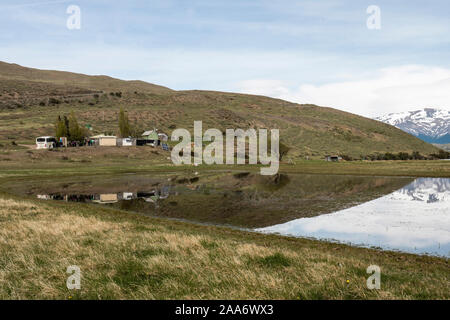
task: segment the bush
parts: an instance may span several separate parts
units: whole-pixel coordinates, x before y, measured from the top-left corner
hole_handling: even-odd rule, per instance
[[[429,155],[433,158],[438,159],[449,159],[450,157],[450,152],[444,151],[445,150],[440,150],[438,154],[433,154]]]
[[[428,159],[424,156],[422,155],[417,151],[415,151],[411,154],[410,154],[406,152],[392,153],[388,152],[384,154],[378,154],[380,153],[372,154],[371,154],[366,157],[372,161],[377,160],[421,160]],[[437,155],[432,155],[433,157],[437,157]]]
[[[400,154],[399,152],[397,158],[401,160],[406,160],[410,159],[410,157],[408,153],[404,152],[400,152]]]
[[[418,151],[414,151],[412,154],[411,158],[414,160],[423,160],[425,157],[421,155]]]
[[[345,155],[339,155],[343,160],[348,161],[353,161],[353,158],[351,156]]]
[[[49,104],[52,105],[56,105],[61,103],[61,101],[55,98],[50,98],[49,100]]]

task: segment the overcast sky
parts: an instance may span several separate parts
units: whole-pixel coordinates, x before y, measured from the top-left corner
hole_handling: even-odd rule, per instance
[[[82,0],[75,1],[1,0],[0,8],[0,60],[38,68],[63,70],[91,74],[104,74],[124,79],[138,79],[170,87],[177,90],[198,89],[241,92],[266,95],[301,103],[310,103],[333,107],[365,116],[373,116],[428,107],[450,108],[450,1],[446,0],[357,0],[301,0],[297,1],[271,0],[196,0],[186,1],[164,0],[132,1]],[[366,22],[370,15],[366,11],[369,5],[377,5],[381,10],[381,30],[368,29]],[[81,10],[81,29],[67,29],[68,5],[78,5]]]

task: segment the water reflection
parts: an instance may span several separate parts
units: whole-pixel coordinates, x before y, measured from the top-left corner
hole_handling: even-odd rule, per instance
[[[163,187],[149,191],[141,191],[133,192],[129,191],[125,192],[107,193],[91,193],[83,194],[77,193],[75,194],[65,193],[39,194],[35,196],[41,200],[56,200],[70,202],[74,202],[106,204],[111,204],[118,203],[122,201],[129,201],[137,199],[141,199],[146,202],[153,203],[157,206],[158,200],[168,199],[170,192],[170,186],[163,186]]]
[[[266,227],[304,217],[311,217],[347,208],[383,196],[413,181],[409,178],[348,176],[340,176],[280,174],[270,177],[266,177],[248,172],[230,173],[222,173],[212,172],[194,176],[166,175],[124,175],[105,177],[81,178],[70,180],[27,181],[25,185],[23,183],[9,186],[11,190],[37,196],[41,199],[47,199],[96,203],[152,216],[182,219],[198,222],[253,228]]]
[[[372,246],[414,253],[425,253],[450,257],[450,179],[440,178],[419,178],[406,186],[390,194],[354,207],[338,211],[334,213],[308,218],[297,219],[286,223],[258,229],[258,231],[297,236],[310,237],[321,239],[331,239],[363,246]]]

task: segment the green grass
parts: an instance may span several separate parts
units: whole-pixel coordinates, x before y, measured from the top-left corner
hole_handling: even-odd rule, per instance
[[[150,147],[136,147],[130,148],[110,147],[100,148],[84,147],[53,151],[39,150],[11,150],[0,152],[0,176],[41,175],[51,176],[74,175],[107,174],[134,172],[148,172],[185,171],[190,172],[206,170],[259,171],[261,165],[202,165],[198,167],[190,166],[175,166],[166,158],[170,157],[170,152],[165,152],[161,150],[156,150]],[[331,174],[356,175],[387,176],[432,177],[450,177],[450,161],[426,160],[392,161],[373,161],[329,162],[321,160],[297,160],[289,163],[281,163],[279,172],[292,173]]]
[[[277,252],[276,253],[262,257],[253,258],[249,259],[249,263],[250,265],[255,264],[265,267],[272,268],[280,268],[287,267],[291,265],[291,260],[281,253]]]

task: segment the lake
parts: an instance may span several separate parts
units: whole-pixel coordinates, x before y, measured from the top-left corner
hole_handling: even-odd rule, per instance
[[[323,239],[330,239],[362,246],[369,246],[420,254],[429,254],[450,257],[450,179],[438,178],[419,178],[398,190],[380,198],[346,209],[312,218],[304,218],[256,230],[263,232]]]
[[[450,179],[433,178],[375,177],[335,175],[280,174],[270,177],[248,172],[201,172],[203,173],[135,174],[55,179],[17,181],[6,185],[9,191],[46,200],[79,202],[100,205],[150,216],[184,220],[201,223],[230,226],[260,232],[311,238],[348,243],[354,245],[449,257],[450,243]]]

